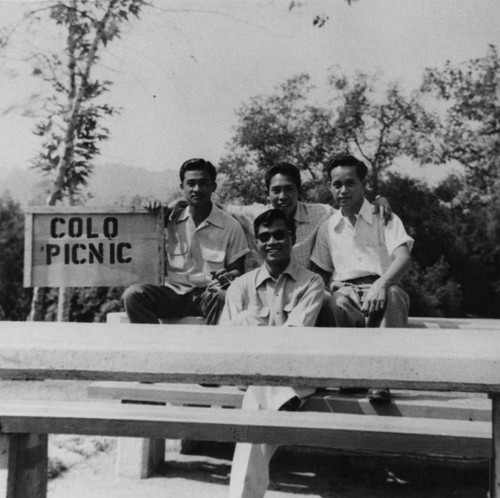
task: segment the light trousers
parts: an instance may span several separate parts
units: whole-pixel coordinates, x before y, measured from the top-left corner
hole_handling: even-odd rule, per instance
[[[362,311],[363,299],[366,292],[371,286],[365,284],[361,285],[347,284],[331,294],[325,292],[325,297],[318,324],[321,326],[342,327],[406,327],[408,319],[409,309],[409,295],[398,285],[392,285],[387,289],[386,304],[384,312],[376,315],[365,316]]]

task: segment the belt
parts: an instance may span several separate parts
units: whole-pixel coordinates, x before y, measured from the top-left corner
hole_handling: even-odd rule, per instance
[[[346,280],[343,282],[355,285],[371,284],[375,281],[381,276],[377,275],[367,275],[369,276],[365,276],[352,279]]]

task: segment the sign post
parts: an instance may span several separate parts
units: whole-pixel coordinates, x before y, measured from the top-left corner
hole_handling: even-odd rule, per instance
[[[163,211],[157,215],[133,208],[92,208],[83,207],[40,207],[32,208],[26,213],[25,234],[24,287],[33,287],[126,286],[136,283],[164,283],[164,226]]]

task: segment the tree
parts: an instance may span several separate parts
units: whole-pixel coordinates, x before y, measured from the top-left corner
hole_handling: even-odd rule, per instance
[[[47,203],[52,206],[65,200],[70,204],[78,203],[81,190],[92,171],[92,161],[99,153],[99,143],[109,137],[109,131],[103,124],[103,118],[113,115],[117,110],[104,102],[102,97],[109,89],[111,81],[101,81],[91,75],[100,59],[100,53],[110,42],[120,36],[120,26],[132,16],[138,17],[145,0],[71,0],[65,1],[61,0],[27,13],[26,19],[35,22],[48,21],[64,33],[64,46],[62,50],[49,53],[34,53],[29,61],[34,61],[33,74],[43,79],[51,89],[51,95],[47,98],[43,107],[43,117],[36,125],[35,133],[42,138],[42,146],[32,166],[52,179]],[[36,320],[41,318],[40,302],[41,298],[40,290],[35,289],[31,317]],[[61,292],[59,319],[67,312],[65,292]],[[9,46],[5,43],[4,50]]]
[[[448,185],[448,203],[453,209],[453,223],[458,244],[455,257],[466,256],[462,259],[463,289],[468,306],[474,313],[486,316],[497,313],[497,304],[500,297],[500,280],[498,276],[500,267],[500,60],[496,46],[490,45],[485,56],[454,64],[449,61],[441,68],[428,68],[425,73],[421,91],[437,98],[438,103],[435,109],[436,132],[427,145],[427,153],[421,157],[421,162],[432,161],[441,165],[454,161],[463,167],[464,175],[453,180],[453,189]]]
[[[330,200],[325,178],[324,164],[335,154],[348,151],[362,157],[369,167],[368,187],[374,195],[378,193],[380,180],[387,169],[398,157],[417,153],[422,135],[429,133],[434,123],[427,115],[416,93],[407,98],[396,84],[390,84],[381,93],[376,85],[377,79],[372,75],[358,73],[350,78],[337,69],[330,72],[328,91],[331,103],[319,106],[311,104],[313,86],[308,75],[302,74],[291,78],[277,88],[275,95],[254,97],[237,111],[238,122],[233,139],[228,144],[229,152],[220,162],[224,200],[233,197],[243,202],[262,201],[265,195],[261,186],[265,168],[278,161],[289,161],[297,165],[303,172],[303,180],[305,184],[305,197],[320,201]]]
[[[360,72],[349,78],[336,68],[330,72],[329,81],[333,91],[333,101],[336,106],[336,119],[334,125],[338,131],[345,148],[363,159],[369,168],[368,186],[375,196],[379,191],[379,185],[384,173],[400,155],[417,155],[422,137],[431,132],[434,122],[427,114],[419,101],[418,93],[414,92],[407,98],[397,83],[390,83],[382,91],[377,85],[377,78],[373,75]]]
[[[0,252],[1,256],[0,261],[0,319],[15,320],[24,320],[28,314],[31,297],[31,292],[23,287],[23,262],[24,240],[24,215],[19,204],[13,201],[7,193],[0,197]]]
[[[427,154],[422,157],[422,161],[432,161],[443,164],[455,160],[464,167],[465,173],[463,187],[456,199],[463,207],[483,206],[499,200],[497,194],[500,189],[500,61],[496,47],[491,44],[485,56],[454,65],[449,60],[442,69],[434,68],[427,69],[424,76],[422,91],[436,97],[440,104],[435,113],[437,126],[435,135]]]
[[[277,93],[267,96],[257,96],[252,98],[237,111],[238,122],[233,139],[228,144],[229,152],[219,163],[223,200],[236,199],[246,203],[265,200],[263,185],[264,173],[268,166],[279,161],[289,161],[297,165],[302,171],[306,189],[323,182],[323,167],[325,160],[340,146],[337,132],[331,123],[333,116],[329,109],[312,105],[307,102],[313,87],[307,74],[301,74],[289,79],[277,87]]]

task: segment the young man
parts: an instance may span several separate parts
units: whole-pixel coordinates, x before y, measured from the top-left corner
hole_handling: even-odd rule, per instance
[[[395,214],[386,226],[379,215],[373,213],[370,205],[364,196],[364,182],[367,172],[367,165],[350,155],[335,156],[327,165],[332,195],[341,208],[319,228],[311,259],[315,270],[322,276],[331,296],[326,299],[321,318],[321,324],[339,327],[406,327],[409,307],[409,299],[399,282],[409,269],[413,240],[406,232],[400,219]],[[368,397],[373,401],[390,401],[389,390],[372,390]]]
[[[258,250],[264,262],[260,267],[235,279],[227,291],[225,306],[219,323],[227,325],[298,326],[314,326],[323,301],[324,286],[320,276],[306,269],[291,258],[292,248],[296,239],[294,222],[283,210],[271,209],[258,216],[254,223],[254,233]],[[236,448],[233,460],[229,498],[255,498],[264,496],[269,482],[269,462],[276,449],[276,445],[238,443]],[[243,403],[243,409],[277,410],[282,409],[296,409],[301,405],[301,399],[315,392],[315,388],[296,388],[276,386],[251,386],[246,391]]]
[[[216,188],[216,169],[210,162],[203,159],[192,159],[184,162],[180,169],[181,190],[188,205],[177,215],[176,220],[170,220],[167,227],[166,253],[167,275],[164,286],[150,285],[133,285],[126,290],[123,296],[124,307],[132,323],[158,323],[159,318],[178,318],[189,315],[205,317],[208,324],[216,324],[224,304],[224,294],[216,284],[221,281],[233,279],[234,272],[243,273],[245,256],[249,251],[245,236],[239,223],[212,203],[212,195]]]

